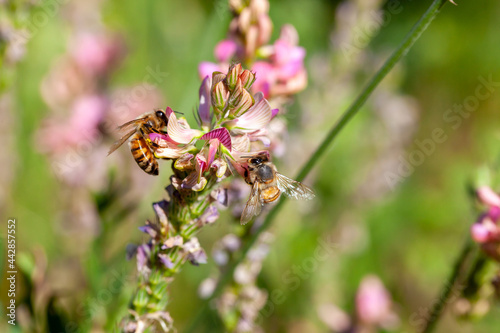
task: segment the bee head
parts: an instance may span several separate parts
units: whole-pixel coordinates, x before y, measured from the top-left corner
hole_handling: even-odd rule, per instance
[[[166,125],[168,122],[168,120],[164,112],[160,110],[156,110],[155,114],[157,118],[161,120]]]
[[[248,163],[254,166],[258,166],[265,162],[269,161],[268,156],[264,154],[260,154],[249,158]]]
[[[254,157],[254,158],[249,159],[249,164],[251,164],[257,166],[261,164],[262,164],[263,161],[262,158],[258,157]]]

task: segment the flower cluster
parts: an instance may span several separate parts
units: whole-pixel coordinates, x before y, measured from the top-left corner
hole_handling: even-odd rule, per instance
[[[269,5],[268,0],[253,0],[249,1],[229,1],[234,17],[230,24],[228,38],[218,43],[214,52],[217,63],[202,62],[199,67],[200,76],[204,77],[214,71],[219,71],[227,66],[233,60],[240,61],[249,66],[256,74],[257,78],[252,92],[263,92],[264,97],[271,99],[278,97],[288,97],[304,89],[307,84],[307,74],[303,63],[306,52],[304,48],[298,46],[298,33],[292,25],[286,25],[282,27],[280,37],[272,44],[268,45],[272,30],[272,23],[268,15]]]
[[[500,262],[500,227],[499,223],[500,219],[500,196],[489,187],[483,186],[477,189],[477,194],[481,203],[487,206],[487,211],[481,215],[477,221],[471,226],[471,234],[473,239],[480,244],[484,252],[496,260]]]
[[[231,65],[227,74],[215,71],[211,77],[207,76],[203,81],[200,90],[200,104],[198,113],[200,129],[192,129],[184,118],[177,118],[176,114],[169,108],[165,109],[168,121],[166,134],[150,133],[150,140],[156,144],[155,155],[160,158],[175,159],[174,167],[176,175],[171,182],[177,190],[184,189],[190,189],[194,191],[202,191],[208,182],[206,173],[214,174],[220,179],[226,175],[229,161],[239,173],[243,174],[242,166],[237,160],[243,155],[249,155],[250,150],[256,152],[268,142],[266,126],[277,113],[279,109],[272,109],[269,103],[260,92],[253,95],[250,90],[255,80],[255,73],[242,68],[241,64]],[[206,141],[201,149],[197,149],[195,145],[198,140]]]
[[[242,156],[256,154],[266,140],[266,126],[277,113],[260,92],[252,96],[251,87],[255,80],[255,73],[242,68],[241,64],[233,64],[226,73],[214,72],[211,77],[206,76],[201,85],[198,115],[199,129],[191,128],[185,118],[179,117],[169,106],[164,110],[168,121],[165,131],[160,131],[149,134],[149,140],[156,157],[173,160],[172,164],[173,174],[170,179],[171,183],[167,188],[168,199],[152,205],[157,217],[155,222],[148,221],[140,230],[149,235],[149,240],[144,244],[132,248],[137,260],[137,267],[141,277],[132,305],[131,315],[124,324],[125,330],[133,331],[160,321],[161,325],[156,327],[170,327],[172,323],[165,309],[168,303],[167,287],[185,262],[189,262],[195,265],[206,262],[207,257],[194,234],[204,226],[214,223],[219,217],[218,206],[228,206],[227,190],[217,185],[225,178],[231,175],[230,168],[244,175],[247,161]]]

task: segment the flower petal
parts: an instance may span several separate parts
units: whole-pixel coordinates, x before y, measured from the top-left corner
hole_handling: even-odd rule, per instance
[[[189,174],[186,178],[183,179],[181,184],[181,188],[186,189],[190,189],[194,191],[199,191],[203,190],[207,183],[207,179],[204,177],[198,177],[198,173],[193,171],[193,172]]]
[[[156,238],[157,234],[157,232],[153,226],[151,225],[146,225],[139,227],[139,229],[140,231],[145,233],[149,235],[153,238]]]
[[[186,153],[180,157],[175,161],[174,166],[175,168],[182,171],[191,169],[193,168],[193,164],[191,160],[193,159],[194,155],[189,153]]]
[[[218,139],[222,145],[223,145],[230,151],[232,150],[231,137],[229,131],[225,128],[219,128],[211,131],[205,134],[199,139],[204,140]]]
[[[207,164],[210,165],[211,165],[213,161],[218,148],[220,144],[220,141],[217,139],[211,139],[210,141],[208,153],[208,160]]]
[[[164,226],[168,224],[168,220],[167,213],[169,203],[165,200],[162,201],[153,203],[153,208],[157,217],[158,217],[159,222]]]
[[[489,206],[495,206],[500,207],[500,196],[491,189],[490,187],[486,186],[482,186],[477,190],[477,194],[480,200],[485,204]]]
[[[196,266],[200,265],[198,264],[203,264],[207,263],[207,256],[204,250],[200,248],[199,250],[192,253],[187,254],[187,258],[190,262],[192,264]]]
[[[187,144],[194,140],[197,137],[201,135],[201,131],[188,128],[190,127],[185,127],[185,121],[181,122],[177,120],[175,113],[171,113],[168,120],[167,131],[170,138],[174,141],[180,144]]]
[[[210,205],[200,217],[200,221],[204,224],[202,225],[210,224],[214,223],[219,217],[219,213],[217,209],[214,205]]]
[[[211,91],[210,93],[211,85],[211,75],[206,75],[200,87],[199,94],[200,99],[198,113],[203,126],[210,127],[212,119],[211,108]]]
[[[227,170],[227,163],[223,160],[219,158],[218,158],[211,163],[211,167],[216,169],[216,176],[219,178],[223,177],[225,174]]]
[[[272,115],[271,109],[270,105],[266,99],[262,99],[253,106],[244,114],[241,117],[237,118],[236,127],[242,129],[254,131],[262,128],[266,126],[270,122]]]
[[[163,148],[157,148],[155,149],[155,153],[156,157],[163,158],[172,159],[176,159],[189,152],[192,148],[192,146],[186,146],[188,147],[180,148],[167,148],[169,147]]]
[[[272,109],[271,111],[272,115],[271,118],[273,118],[279,113],[279,109],[277,107],[276,109]]]
[[[182,236],[177,235],[169,238],[163,243],[162,249],[167,249],[172,248],[176,246],[182,246],[184,242]]]
[[[227,188],[223,188],[219,187],[211,192],[210,196],[222,205],[226,207],[228,206],[228,192]]]
[[[149,262],[149,258],[151,253],[151,249],[150,245],[146,244],[141,244],[137,249],[136,257],[137,259],[137,269],[139,272],[143,274],[148,272],[149,270],[148,264]]]
[[[168,269],[172,269],[174,266],[173,262],[170,259],[167,255],[163,253],[159,253],[158,255],[158,259],[159,257],[161,263]]]
[[[233,146],[232,145],[233,151],[245,152],[248,152],[250,148],[250,141],[248,136],[245,132],[243,135],[239,135],[232,138]]]

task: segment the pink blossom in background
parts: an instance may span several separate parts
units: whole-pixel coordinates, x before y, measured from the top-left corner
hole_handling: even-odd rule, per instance
[[[198,67],[199,76],[203,78],[207,76],[211,77],[213,72],[224,72],[221,65],[216,64],[211,62],[201,62]]]
[[[213,72],[226,72],[229,67],[230,63],[232,59],[236,53],[238,47],[236,43],[237,42],[227,39],[218,43],[215,48],[214,53],[217,63],[203,61],[198,66],[199,77],[204,78],[208,76],[211,77]]]
[[[227,39],[218,43],[215,48],[215,57],[219,63],[225,63],[230,61],[235,54],[237,49],[237,43],[231,40]]]
[[[267,59],[264,61],[258,61],[253,65],[252,69],[256,74],[256,81],[253,87],[253,92],[262,91],[269,98],[274,96],[294,94],[304,89],[307,84],[307,74],[304,65],[304,60],[306,53],[304,48],[297,46],[298,40],[298,35],[294,27],[290,25],[285,25],[281,31],[280,37],[273,45],[262,47],[260,53]]]
[[[379,278],[373,275],[369,275],[362,280],[356,295],[356,312],[359,319],[364,324],[376,326],[385,326],[389,325],[395,321],[396,316],[392,311],[392,301],[390,295]]]
[[[266,98],[270,98],[269,97],[271,93],[271,88],[275,85],[277,80],[276,78],[276,74],[273,67],[270,63],[263,61],[258,61],[252,66],[252,70],[255,72],[256,78],[254,85],[252,87],[252,92],[262,92]]]
[[[111,93],[110,102],[110,106],[104,121],[106,130],[112,133],[116,131],[117,126],[136,118],[145,113],[155,109],[159,109],[164,103],[164,98],[158,88],[148,83],[144,82],[131,87],[116,89]]]
[[[74,146],[83,142],[92,142],[98,137],[99,133],[98,127],[105,114],[108,105],[107,101],[104,97],[95,95],[81,97],[75,101],[71,109],[71,114],[69,120],[62,120],[50,119],[40,128],[36,145],[40,150],[52,153],[60,153]]]
[[[487,212],[480,216],[477,222],[471,226],[471,237],[477,242],[481,244],[500,241],[500,227],[498,224],[500,217],[500,196],[487,186],[478,187],[477,195],[482,204],[487,205]]]
[[[96,75],[102,75],[113,65],[120,52],[120,47],[116,40],[106,36],[100,35],[96,35],[88,33],[84,33],[77,38],[73,45],[71,52],[72,56],[75,60],[75,61],[83,71]]]
[[[500,229],[496,223],[492,219],[487,216],[483,216],[478,222],[474,223],[471,227],[471,233],[472,237],[476,242],[481,243],[485,243],[495,241],[500,241]]]

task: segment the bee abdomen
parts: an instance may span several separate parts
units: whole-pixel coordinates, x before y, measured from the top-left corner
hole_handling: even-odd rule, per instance
[[[262,190],[261,193],[261,197],[264,202],[265,203],[269,203],[277,200],[279,197],[281,193],[277,186],[273,186]]]
[[[132,154],[135,160],[139,166],[147,173],[153,175],[158,175],[159,171],[158,163],[147,143],[145,139],[139,134],[135,133],[131,138],[129,142],[129,146]]]

